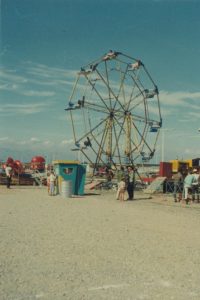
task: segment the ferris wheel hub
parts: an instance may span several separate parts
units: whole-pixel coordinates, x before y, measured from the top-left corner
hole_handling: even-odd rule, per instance
[[[110,116],[111,119],[114,118],[115,114],[114,115],[114,111],[111,111],[109,116]]]

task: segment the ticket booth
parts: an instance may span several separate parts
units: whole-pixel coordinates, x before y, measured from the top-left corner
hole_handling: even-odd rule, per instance
[[[54,169],[56,174],[58,178],[58,189],[60,194],[61,190],[62,181],[70,181],[72,185],[72,194],[75,195],[84,195],[85,178],[86,172],[86,166],[77,161],[55,160],[57,161],[53,161]]]

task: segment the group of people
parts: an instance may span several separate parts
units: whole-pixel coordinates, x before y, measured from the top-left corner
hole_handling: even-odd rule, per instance
[[[48,194],[51,196],[55,195],[56,191],[55,191],[57,184],[56,179],[57,181],[57,177],[55,175],[53,169],[51,172],[47,174],[47,180]],[[10,188],[11,184],[12,177],[13,173],[13,171],[12,167],[8,164],[7,163],[5,168],[6,178],[6,184],[7,188]]]
[[[174,181],[174,188],[173,193],[175,202],[179,201],[180,202],[183,198],[187,204],[191,201],[195,202],[195,201],[199,203],[200,201],[200,171],[195,168],[196,169],[189,169],[186,175],[184,176],[180,170],[173,175],[172,178]]]
[[[119,171],[118,169],[117,175],[118,187],[117,192],[116,199],[121,201],[128,200],[134,200],[135,181],[135,176],[136,170],[133,166],[129,166],[125,169],[122,165]],[[128,199],[125,199],[125,194],[127,190],[128,195]]]
[[[187,174],[184,174],[179,170],[173,174],[172,178],[173,180],[173,191],[174,201],[177,202],[183,200],[188,204],[190,200],[191,201],[200,203],[200,169],[193,168],[188,170]],[[135,180],[135,176],[137,169],[132,166],[126,166],[128,167],[121,166],[117,173],[117,178],[118,186],[117,190],[116,199],[121,201],[128,200],[134,200]],[[57,181],[57,177],[52,169],[47,175],[47,180],[48,194],[51,196],[55,195],[56,191]],[[6,182],[7,188],[10,188],[12,175],[13,173],[12,167],[7,163],[5,168],[6,178]],[[108,176],[108,181],[112,181],[114,174],[112,170],[107,172]],[[125,199],[126,191],[128,193],[128,197],[129,198]]]
[[[173,174],[172,178],[174,183],[173,190],[174,201],[177,202],[183,200],[188,204],[190,201],[200,203],[200,169],[193,168],[195,169],[189,169],[185,175],[179,170]],[[137,169],[132,166],[125,167],[121,166],[120,170],[118,170],[117,174],[118,188],[117,190],[116,199],[121,201],[128,200],[134,200],[135,180],[135,176]],[[128,194],[128,199],[125,199],[126,191]]]

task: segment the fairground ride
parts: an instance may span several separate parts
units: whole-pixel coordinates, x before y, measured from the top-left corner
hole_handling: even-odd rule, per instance
[[[134,165],[152,159],[154,155],[159,133],[162,123],[159,99],[159,91],[150,74],[142,61],[120,52],[110,50],[109,52],[98,59],[82,67],[78,73],[66,110],[70,115],[75,145],[74,150],[80,151],[94,167],[101,165],[110,165],[114,166],[127,164]]]

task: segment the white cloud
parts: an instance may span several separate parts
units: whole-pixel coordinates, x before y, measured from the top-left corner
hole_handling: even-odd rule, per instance
[[[24,66],[27,72],[28,73],[33,75],[37,77],[39,77],[55,79],[59,80],[60,79],[64,80],[65,78],[74,80],[77,75],[78,71],[79,70],[70,70],[52,67],[50,67],[46,65],[40,64],[36,64],[29,61],[30,62],[25,62],[25,66]]]
[[[31,142],[36,143],[40,143],[41,142],[40,139],[39,139],[35,137],[31,137],[30,140]]]
[[[26,158],[28,152],[32,156],[37,155],[48,156],[50,160],[56,157],[61,159],[61,157],[66,158],[72,157],[74,155],[71,150],[73,142],[73,139],[63,140],[60,138],[50,140],[40,138],[39,136],[33,136],[30,138],[20,140],[20,138],[10,139],[2,141],[2,143],[0,139],[1,148],[9,149],[9,151],[5,152],[6,151],[2,151],[1,155],[3,156],[7,155],[8,156],[7,152],[11,153],[15,153],[15,157],[17,152],[18,154],[18,158],[22,156]]]
[[[47,140],[48,141],[44,141],[43,144],[48,146],[49,145],[51,144],[51,141]]]
[[[22,92],[23,95],[33,97],[31,96],[42,97],[51,97],[55,95],[55,92],[47,91],[38,91],[32,90],[29,90]]]
[[[160,97],[159,95],[161,106],[161,115],[166,117],[170,115],[178,115],[177,121],[179,122],[183,122],[188,121],[188,120],[191,115],[197,119],[198,117],[199,119],[200,109],[200,92],[196,92],[180,91],[174,92],[160,91]],[[185,112],[188,108],[188,112],[186,114]]]
[[[51,102],[46,102],[44,103],[38,103],[20,104],[1,104],[0,111],[0,115],[15,115],[20,114],[25,115],[39,113],[43,111],[53,103]]]
[[[7,137],[0,137],[0,142],[3,141],[8,141],[10,139]]]
[[[7,70],[3,68],[1,69],[0,70],[0,79],[3,80],[10,81],[18,83],[23,83],[27,82],[27,78],[23,77],[25,76],[18,75],[11,73]]]
[[[188,112],[189,116],[191,116],[195,118],[195,120],[196,121],[197,118],[199,121],[200,116],[200,112],[196,111],[198,112]],[[190,118],[191,121],[193,121],[194,119],[192,119]]]
[[[185,148],[187,149],[184,149],[184,154],[190,154],[194,153],[194,149],[189,148]]]
[[[0,85],[0,90],[5,91],[3,90],[8,91],[16,91],[19,85],[14,83],[3,83],[1,84]]]
[[[61,141],[61,145],[66,145],[75,143],[74,142],[74,140],[72,139],[68,139],[70,140],[63,140]]]
[[[22,141],[18,141],[18,144],[21,145],[25,145],[30,143],[30,139],[29,141],[24,140]]]
[[[51,97],[56,94],[55,89],[56,88],[57,93],[64,89],[66,90],[68,85],[69,86],[73,85],[76,77],[77,71],[73,70],[69,70],[54,68],[39,64],[35,64],[30,62],[26,62],[17,67],[17,69],[12,69],[0,68],[0,90],[5,91],[9,91],[14,92],[20,94],[24,96],[47,97]],[[45,90],[41,90],[42,85],[43,87],[47,86],[53,90]],[[29,88],[31,84],[31,89]]]
[[[199,103],[200,99],[200,92],[186,92],[182,91],[174,92],[160,91],[160,101],[163,105],[180,106],[178,105],[190,106],[191,108],[191,101],[198,103]]]

